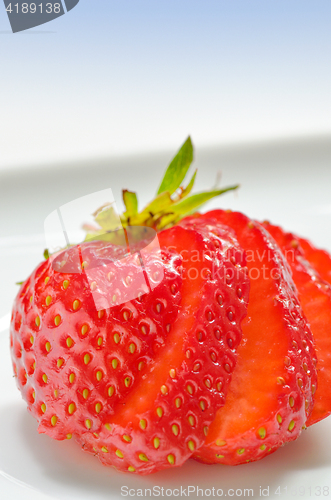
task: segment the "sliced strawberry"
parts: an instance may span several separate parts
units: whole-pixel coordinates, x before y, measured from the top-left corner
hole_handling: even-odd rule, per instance
[[[331,283],[331,257],[329,253],[325,250],[319,249],[314,246],[307,240],[302,238],[298,238],[294,236],[294,240],[298,241],[304,252],[306,260],[310,263],[319,274],[323,280]]]
[[[284,443],[297,438],[312,409],[313,403],[312,393],[316,384],[316,371],[313,363],[315,356],[310,329],[302,312],[288,268],[279,248],[261,224],[252,221],[243,214],[216,210],[205,215],[233,228],[242,247],[246,250],[248,273],[251,280],[251,289],[247,316],[242,325],[243,338],[238,348],[238,359],[224,407],[217,412],[216,418],[211,426],[205,445],[193,456],[198,460],[209,463],[224,463],[234,465],[260,459],[274,451]]]
[[[215,416],[216,410],[224,404],[226,390],[236,361],[235,350],[241,338],[240,322],[245,315],[248,296],[248,279],[241,267],[243,255],[232,234],[214,224],[209,227],[204,223],[196,222],[167,230],[159,234],[160,245],[183,255],[183,278],[181,310],[171,329],[165,345],[144,370],[140,385],[125,398],[122,404],[115,408],[115,416],[107,418],[107,426],[102,426],[97,437],[91,432],[81,436],[80,441],[86,450],[96,453],[104,464],[113,465],[119,470],[137,472],[144,474],[174,465],[179,466],[205,441],[209,427]]]
[[[208,429],[218,408],[224,404],[226,390],[236,361],[235,351],[241,337],[240,323],[246,313],[249,287],[248,277],[242,268],[243,254],[233,234],[217,224],[196,221],[164,231],[158,235],[162,250],[164,278],[161,284],[146,294],[123,304],[96,312],[85,274],[64,274],[55,271],[49,262],[42,264],[33,274],[16,300],[11,331],[13,361],[19,373],[18,383],[30,410],[39,422],[39,430],[59,439],[74,436],[85,450],[97,455],[104,464],[113,465],[120,470],[145,474],[162,468],[181,465],[205,440]],[[147,263],[144,270],[149,274],[148,265],[152,269],[155,262]],[[125,264],[128,274],[135,275],[134,270]]]
[[[284,232],[281,228],[270,224],[265,224],[268,231],[273,237],[281,248],[291,268],[294,282],[298,290],[300,302],[312,330],[317,358],[317,372],[318,380],[314,406],[307,425],[311,425],[328,416],[331,412],[331,394],[330,390],[331,382],[331,286],[321,278],[317,272],[308,261],[316,262],[321,264],[328,259],[326,252],[314,250],[306,241],[304,245],[308,252],[307,256],[294,234]]]

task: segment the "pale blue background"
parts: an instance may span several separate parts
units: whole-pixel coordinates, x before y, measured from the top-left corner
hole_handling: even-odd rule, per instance
[[[77,7],[61,18],[28,32],[12,35],[4,8],[0,5],[0,45],[1,69],[0,92],[0,167],[49,163],[57,161],[177,148],[190,132],[197,146],[286,137],[325,134],[331,133],[331,4],[329,0],[81,0]]]

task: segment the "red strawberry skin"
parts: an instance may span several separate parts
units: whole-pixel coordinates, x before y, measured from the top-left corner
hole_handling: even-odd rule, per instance
[[[51,260],[42,263],[23,285],[14,305],[11,333],[12,356],[19,386],[24,398],[29,404],[29,411],[39,420],[39,432],[45,432],[57,439],[63,439],[75,432],[79,434],[86,431],[86,420],[90,420],[94,431],[93,421],[99,415],[95,405],[100,405],[111,414],[115,405],[120,403],[141,377],[141,367],[153,358],[166,339],[171,324],[177,318],[181,296],[180,291],[182,279],[178,270],[182,260],[179,255],[164,251],[162,256],[165,260],[158,259],[163,266],[165,277],[156,294],[146,294],[143,305],[138,297],[128,309],[126,303],[108,310],[96,310],[85,274],[72,273],[65,274],[54,271]],[[167,301],[168,306],[161,315],[156,308]],[[136,265],[126,266],[127,275],[134,274]],[[73,404],[76,408],[70,415],[69,406]],[[56,416],[56,425],[52,424],[52,415]]]
[[[298,290],[300,301],[304,312],[309,322],[313,335],[317,358],[317,387],[314,408],[306,425],[311,425],[321,420],[331,414],[331,395],[330,391],[331,379],[331,285],[322,279],[310,262],[317,264],[328,260],[326,252],[314,249],[304,240],[298,238],[291,233],[286,233],[279,227],[265,223],[265,227],[278,243],[287,259],[292,272],[294,282]],[[304,251],[299,241],[303,243],[308,252]],[[328,272],[328,267],[324,268],[324,272]]]
[[[225,406],[218,411],[209,433],[205,445],[193,455],[197,460],[208,463],[221,463],[235,465],[260,459],[274,451],[281,445],[298,437],[312,409],[313,403],[312,393],[316,384],[315,356],[310,329],[302,312],[288,266],[278,246],[263,227],[240,213],[215,210],[202,217],[214,218],[219,222],[227,225],[234,229],[239,242],[246,252],[248,272],[251,282],[251,290],[247,316],[242,324],[243,338],[237,350],[238,358],[229,389]]]
[[[183,224],[158,234],[162,252],[157,263],[162,262],[164,279],[153,291],[121,305],[96,312],[85,274],[65,274],[54,271],[50,260],[40,265],[21,288],[14,305],[11,329],[11,350],[18,385],[30,411],[39,421],[39,432],[44,432],[56,439],[75,438],[85,450],[97,455],[103,464],[115,466],[118,470],[146,474],[166,467],[179,466],[204,442],[216,412],[224,403],[226,392],[236,360],[235,351],[241,337],[240,324],[246,313],[249,289],[249,282],[245,272],[243,254],[233,234],[218,224],[205,222]],[[155,261],[146,265],[155,266]]]

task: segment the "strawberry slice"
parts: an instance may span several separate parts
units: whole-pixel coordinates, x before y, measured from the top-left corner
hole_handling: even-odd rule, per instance
[[[216,210],[202,216],[214,219],[233,228],[240,244],[246,250],[248,271],[251,282],[250,297],[247,316],[242,324],[243,338],[237,350],[238,358],[224,407],[218,411],[215,420],[211,426],[205,445],[195,453],[194,458],[207,463],[222,463],[234,465],[260,459],[274,451],[284,443],[297,438],[312,409],[313,403],[312,393],[316,384],[315,356],[310,329],[302,312],[286,262],[275,242],[261,225],[252,221],[243,214]]]
[[[322,279],[330,283],[331,283],[331,257],[329,253],[325,250],[317,248],[311,244],[307,239],[294,237],[295,240],[298,241],[305,254],[305,258],[314,268],[318,272]]]
[[[307,424],[312,425],[331,414],[331,395],[330,391],[331,381],[331,285],[322,279],[311,263],[313,263],[324,270],[324,275],[328,274],[329,267],[323,268],[324,262],[329,260],[326,252],[315,249],[305,240],[300,240],[290,233],[286,233],[279,227],[266,223],[265,226],[281,248],[291,268],[294,282],[298,290],[300,301],[304,312],[309,322],[314,339],[317,358],[317,371],[318,381],[314,407]],[[302,241],[306,250],[305,252],[301,246]]]

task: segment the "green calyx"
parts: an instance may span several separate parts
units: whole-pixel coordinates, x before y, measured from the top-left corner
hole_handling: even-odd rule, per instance
[[[87,235],[86,239],[91,239],[100,236],[106,231],[112,231],[120,227],[135,226],[144,226],[151,227],[157,231],[173,226],[186,216],[194,212],[211,199],[229,191],[237,189],[239,185],[230,186],[222,189],[213,189],[190,195],[196,179],[197,169],[193,174],[186,187],[181,186],[193,161],[193,145],[189,136],[170,163],[159,187],[155,198],[139,212],[137,194],[128,190],[123,190],[123,199],[126,210],[119,217],[112,206],[105,207],[101,207],[93,214],[97,223],[102,229],[98,230],[86,227]]]

